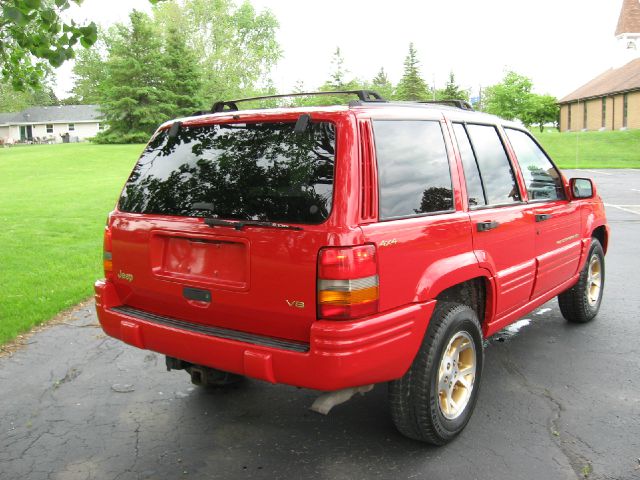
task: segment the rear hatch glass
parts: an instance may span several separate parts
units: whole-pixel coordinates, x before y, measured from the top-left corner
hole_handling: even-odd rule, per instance
[[[294,132],[295,122],[264,122],[260,123],[233,123],[198,126],[182,126],[175,136],[169,136],[169,129],[158,132],[147,146],[124,187],[118,206],[121,211],[136,213],[309,224],[320,224],[328,218],[332,204],[335,155],[335,126],[328,122],[310,122],[303,133]]]

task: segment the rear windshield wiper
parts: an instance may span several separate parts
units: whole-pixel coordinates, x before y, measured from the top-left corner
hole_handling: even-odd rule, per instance
[[[246,226],[254,226],[268,228],[273,228],[293,230],[299,231],[304,230],[300,227],[273,222],[248,220],[242,221],[231,221],[213,218],[205,218],[204,223],[210,227],[219,226],[226,226],[231,227],[237,230],[242,230]]]

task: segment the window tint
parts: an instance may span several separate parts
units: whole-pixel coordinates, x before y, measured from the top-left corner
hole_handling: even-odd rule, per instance
[[[488,205],[502,204],[520,201],[520,196],[514,174],[497,131],[494,126],[476,125],[467,125],[467,130],[473,146],[482,178]]]
[[[473,151],[463,124],[454,124],[453,126],[462,160],[466,184],[468,203],[470,207],[486,205],[480,175]]]
[[[127,212],[187,216],[202,216],[232,219],[303,223],[320,223],[328,218],[332,203],[335,155],[335,126],[327,122],[311,122],[304,133],[294,134],[294,123],[225,124],[196,127],[182,127],[174,138],[168,137],[168,130],[162,131],[151,140],[135,167],[124,189],[118,207]]]
[[[448,160],[441,127],[437,121],[373,121],[378,167],[378,173],[380,192],[380,219],[387,219],[441,211],[453,210],[453,193]]]
[[[507,135],[515,153],[523,175],[529,198],[529,200],[537,200],[544,199],[548,200],[565,199],[564,191],[561,178],[558,172],[544,153],[532,139],[525,133],[517,130],[509,129],[505,129]]]

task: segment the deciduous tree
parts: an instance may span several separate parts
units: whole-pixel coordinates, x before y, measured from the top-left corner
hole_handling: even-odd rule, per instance
[[[175,2],[160,2],[154,9],[154,17],[165,32],[171,27],[177,30],[197,57],[202,77],[202,96],[208,104],[218,100],[231,99],[256,93],[260,85],[265,85],[271,69],[281,57],[281,50],[275,35],[279,25],[274,15],[268,10],[257,12],[247,0],[238,6],[233,0],[179,0]]]
[[[497,115],[508,120],[523,119],[526,113],[533,84],[531,79],[516,73],[512,71],[508,71],[501,83],[486,88],[484,95],[484,108],[486,112]]]
[[[0,112],[17,112],[32,106],[48,106],[55,105],[59,103],[51,86],[45,79],[38,88],[25,87],[22,91],[16,91],[10,83],[6,81],[0,81]]]
[[[544,124],[557,122],[559,113],[559,108],[556,97],[549,95],[545,95],[531,94],[529,98],[527,109],[522,120],[527,126],[537,124],[541,132],[544,132]]]
[[[73,75],[74,85],[71,91],[72,95],[72,101],[79,104],[98,104],[101,99],[101,89],[107,75],[106,62],[109,41],[107,32],[100,32],[100,37],[97,43],[90,48],[77,52],[76,59],[73,69]]]

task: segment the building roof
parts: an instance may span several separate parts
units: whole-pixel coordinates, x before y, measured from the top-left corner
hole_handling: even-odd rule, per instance
[[[640,0],[623,0],[623,3],[617,26],[615,34],[617,36],[624,34],[635,33],[640,33]]]
[[[70,123],[92,121],[98,121],[102,115],[98,105],[69,105],[67,106],[50,106],[30,107],[20,112],[10,113],[0,113],[0,125],[15,124],[23,124],[27,123],[31,124],[54,123]]]
[[[640,90],[640,57],[619,68],[613,68],[604,72],[589,82],[563,98],[559,100],[559,103],[566,103],[578,100],[600,97],[616,93],[635,90]]]

